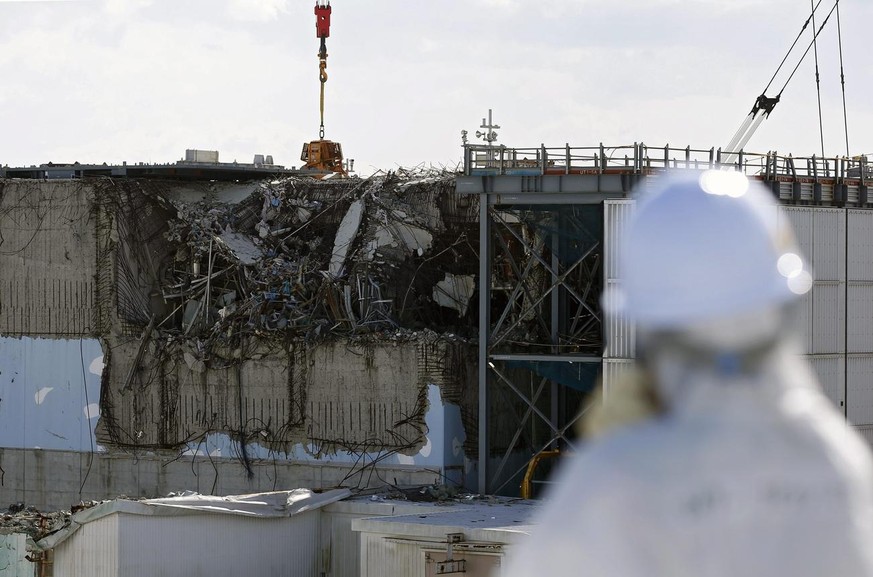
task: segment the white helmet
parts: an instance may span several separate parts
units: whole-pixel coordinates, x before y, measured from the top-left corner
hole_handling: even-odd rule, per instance
[[[737,171],[671,171],[658,178],[650,191],[639,196],[635,213],[624,236],[619,269],[621,282],[613,310],[627,315],[643,331],[671,331],[772,310],[795,299],[810,289],[812,278],[795,244],[793,234],[786,222],[779,226],[775,201],[767,188]]]

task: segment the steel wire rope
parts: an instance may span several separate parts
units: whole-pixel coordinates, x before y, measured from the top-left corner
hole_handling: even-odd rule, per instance
[[[776,98],[779,99],[789,83],[799,68],[809,51],[813,46],[817,38],[827,23],[827,22],[840,2],[836,0],[834,5],[828,13],[824,20],[815,33],[813,37],[800,59],[797,63],[789,76],[778,93]]]
[[[823,158],[825,154],[822,112],[821,102],[820,83],[819,61],[817,47],[817,41],[813,38],[815,66],[815,75],[819,124],[820,134],[821,152]],[[816,27],[814,15],[815,11],[815,7],[812,8],[812,19],[813,29],[817,28]],[[810,0],[810,5],[813,6],[813,0]]]
[[[802,35],[811,21],[813,21],[815,12],[818,8],[822,0],[818,0],[812,10],[812,12],[805,22],[777,68],[762,93],[766,93],[785,63]],[[814,21],[813,23],[813,29],[815,27]]]
[[[844,128],[846,144],[846,155],[850,156],[848,131],[846,99],[845,90],[845,80],[843,64],[843,55],[841,33],[841,26],[839,6],[839,0],[837,0],[835,6],[836,6],[837,22],[838,41],[840,65],[840,74],[842,97]]]

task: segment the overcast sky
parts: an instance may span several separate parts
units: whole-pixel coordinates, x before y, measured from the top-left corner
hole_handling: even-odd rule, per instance
[[[513,147],[643,143],[703,148],[725,146],[776,69],[811,10],[808,0],[334,0],[326,86],[325,137],[339,141],[361,174],[421,163],[453,167],[461,158],[461,129],[474,133],[491,107],[501,143]],[[219,149],[221,161],[251,162],[255,153],[272,154],[278,164],[299,165],[301,143],[318,138],[318,72],[313,0],[122,0],[0,1],[0,164],[16,166],[48,162],[174,162],[189,148]],[[851,154],[873,153],[873,61],[870,49],[871,0],[842,0],[840,7]],[[813,58],[811,52],[773,111],[746,149],[807,155],[820,152]],[[835,13],[818,39],[826,154],[845,154]],[[773,97],[800,55],[800,49],[767,94]],[[834,1],[822,0],[818,25]],[[810,29],[799,44],[805,49]]]

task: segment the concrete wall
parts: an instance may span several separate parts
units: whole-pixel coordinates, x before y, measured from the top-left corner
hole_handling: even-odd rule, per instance
[[[69,509],[71,505],[83,500],[99,500],[121,495],[128,496],[157,497],[186,490],[207,494],[227,495],[299,488],[329,488],[338,486],[342,480],[346,486],[366,485],[381,478],[399,485],[433,484],[440,481],[440,474],[431,468],[411,465],[381,464],[378,470],[368,467],[352,470],[348,462],[334,463],[323,461],[298,462],[281,459],[252,459],[251,466],[253,477],[249,479],[240,461],[235,458],[212,458],[201,456],[164,456],[144,454],[108,453],[91,453],[29,449],[0,449],[0,465],[3,471],[0,487],[0,504],[23,502],[43,510]]]
[[[95,327],[93,320],[97,295],[96,270],[96,239],[92,220],[93,190],[87,183],[66,181],[45,182],[25,180],[0,181],[0,305],[0,335],[28,335],[75,336],[91,334]]]

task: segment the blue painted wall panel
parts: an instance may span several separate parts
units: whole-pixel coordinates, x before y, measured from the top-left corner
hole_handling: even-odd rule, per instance
[[[92,339],[55,339],[13,338],[0,336],[0,446],[8,448],[35,448],[80,451],[98,450],[94,437],[94,431],[99,415],[100,377],[103,355],[99,341]]]

